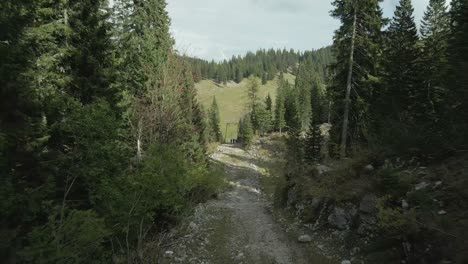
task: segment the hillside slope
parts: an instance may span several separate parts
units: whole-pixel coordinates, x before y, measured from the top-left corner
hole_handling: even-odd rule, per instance
[[[223,136],[228,140],[237,138],[237,127],[234,125],[229,126],[226,131],[226,123],[235,123],[248,112],[247,106],[247,94],[248,80],[244,79],[241,83],[229,82],[225,85],[219,84],[211,80],[203,80],[196,84],[198,99],[205,109],[208,110],[215,96],[219,106],[221,122],[221,128]],[[276,98],[277,78],[268,82],[260,87],[260,98],[265,98],[269,93],[274,103]],[[285,78],[294,84],[295,76],[290,74],[285,74]]]

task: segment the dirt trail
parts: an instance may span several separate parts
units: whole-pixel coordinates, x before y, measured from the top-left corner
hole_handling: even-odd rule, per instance
[[[209,202],[197,208],[194,216],[188,227],[188,233],[176,247],[171,252],[168,263],[202,263],[206,264],[229,263],[242,263],[269,264],[276,263],[285,264],[292,263],[296,264],[307,263],[326,263],[318,259],[311,259],[310,249],[306,251],[304,247],[286,234],[274,220],[269,210],[269,204],[262,196],[259,176],[266,170],[255,165],[253,156],[241,149],[230,145],[222,145],[211,158],[225,166],[231,188],[215,200]]]

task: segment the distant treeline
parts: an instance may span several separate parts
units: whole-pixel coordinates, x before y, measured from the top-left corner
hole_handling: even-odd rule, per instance
[[[267,50],[263,49],[254,52],[249,52],[244,56],[234,56],[229,60],[225,60],[221,62],[209,61],[197,58],[184,57],[191,65],[195,82],[205,79],[212,79],[219,83],[225,83],[229,81],[241,82],[243,78],[253,75],[261,78],[264,83],[269,80],[273,80],[277,73],[282,72],[288,72],[296,74],[298,69],[299,64],[305,61],[310,61],[314,71],[320,76],[322,80],[325,80],[327,75],[327,66],[334,62],[334,58],[331,46],[315,50],[302,52],[291,49],[276,50],[272,49]]]

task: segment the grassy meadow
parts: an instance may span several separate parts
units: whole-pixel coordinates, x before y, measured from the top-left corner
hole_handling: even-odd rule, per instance
[[[223,136],[228,140],[235,138],[237,138],[237,125],[229,125],[226,130],[227,123],[237,123],[248,111],[247,105],[248,101],[247,95],[248,79],[244,79],[240,84],[230,81],[225,85],[216,83],[211,80],[203,80],[196,85],[199,101],[203,106],[206,111],[210,108],[213,98],[216,97],[220,112],[221,128]],[[263,101],[269,93],[273,101],[273,107],[276,98],[277,78],[273,79],[275,80],[269,81],[265,85],[261,85],[259,91],[259,96]],[[285,77],[292,83],[294,82],[295,76],[286,73]],[[262,83],[259,78],[259,83]]]

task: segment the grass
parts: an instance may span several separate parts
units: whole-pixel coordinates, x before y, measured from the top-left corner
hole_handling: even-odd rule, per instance
[[[248,80],[244,79],[241,83],[230,82],[226,85],[218,84],[210,80],[203,80],[196,84],[198,99],[205,109],[206,111],[210,108],[213,98],[216,97],[220,112],[221,126],[221,131],[224,137],[228,140],[237,138],[237,125],[229,125],[226,130],[227,123],[236,123],[248,112],[247,105],[248,100],[247,95]],[[273,105],[276,98],[277,78],[268,82],[260,87],[259,92],[259,97],[263,99],[269,94],[272,97]],[[290,74],[285,74],[285,78],[293,84],[296,77]]]

